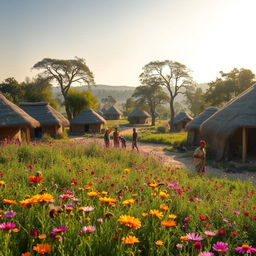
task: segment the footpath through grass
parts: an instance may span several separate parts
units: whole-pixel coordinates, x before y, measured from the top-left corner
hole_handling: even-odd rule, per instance
[[[48,144],[16,147],[12,145],[0,149],[0,256],[35,255],[62,255],[69,256],[92,255],[99,256],[120,255],[168,255],[172,256],[215,255],[240,255],[256,246],[256,187],[249,183],[196,176],[181,170],[176,170],[171,167],[166,168],[148,155],[141,155],[120,150],[104,149],[97,145],[86,146],[73,143],[59,144]],[[214,254],[201,254],[204,250]]]

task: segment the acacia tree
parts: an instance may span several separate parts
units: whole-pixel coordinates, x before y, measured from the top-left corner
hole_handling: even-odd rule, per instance
[[[175,99],[178,94],[184,93],[184,89],[191,84],[190,72],[186,65],[176,62],[168,60],[163,61],[157,61],[151,62],[147,64],[143,67],[143,72],[140,76],[142,81],[146,79],[153,78],[158,78],[162,86],[166,88],[169,94],[170,119],[170,126],[171,130],[173,129],[174,109],[174,103]]]
[[[133,93],[132,97],[137,98],[136,101],[137,104],[147,104],[152,118],[151,125],[153,126],[155,125],[156,113],[156,107],[168,101],[168,97],[164,92],[161,86],[161,81],[159,78],[151,77],[153,78],[149,78],[142,80],[142,85],[136,88],[134,93]]]
[[[65,108],[69,120],[73,117],[67,99],[68,92],[72,84],[77,82],[80,83],[85,83],[87,86],[94,85],[94,78],[93,74],[87,65],[84,59],[76,57],[75,59],[64,60],[60,59],[56,59],[46,58],[36,63],[33,67],[34,69],[43,70],[41,75],[50,80],[55,80],[60,87],[64,100]]]

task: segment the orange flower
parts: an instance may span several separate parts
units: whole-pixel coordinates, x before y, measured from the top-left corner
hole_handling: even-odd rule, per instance
[[[149,183],[148,186],[152,188],[154,188],[158,187],[158,184],[154,183]]]
[[[85,184],[84,189],[89,190],[91,189],[91,186],[87,185],[86,186]]]
[[[26,253],[22,253],[21,256],[31,256],[31,253],[29,252],[24,252]]]
[[[131,170],[127,168],[122,171],[125,173],[129,173]]]
[[[45,239],[46,238],[46,234],[42,234],[37,237],[40,239]]]
[[[88,192],[87,195],[91,197],[98,197],[99,193],[94,191],[90,191],[92,192]]]
[[[33,246],[33,250],[40,254],[45,254],[51,251],[51,246],[48,244],[38,244],[35,246]]]
[[[147,217],[148,215],[148,213],[143,213],[141,214],[143,217]]]
[[[21,201],[20,200],[21,207],[34,205],[42,202],[47,202],[49,203],[54,201],[53,196],[49,194],[45,193],[46,194],[38,194],[36,195]]]
[[[168,211],[169,209],[170,208],[166,205],[164,204],[161,204],[160,207],[161,210]]]
[[[139,243],[138,237],[137,239],[135,236],[125,236],[127,237],[122,237],[122,244],[126,244],[131,245],[135,243]]]
[[[163,245],[163,241],[161,240],[157,240],[155,243],[156,245],[161,246]]]
[[[117,200],[113,198],[101,197],[100,196],[99,201],[100,201],[105,203],[109,205],[110,206],[114,206],[114,204]]]
[[[119,217],[118,221],[119,223],[137,230],[138,229],[141,227],[141,223],[139,219],[128,215],[123,215]]]
[[[162,225],[166,227],[171,227],[176,225],[176,222],[172,220],[164,220],[166,221],[162,221],[161,224]]]
[[[170,195],[162,191],[160,191],[159,196],[162,198],[166,198]]]
[[[6,204],[11,204],[9,205],[13,204],[16,204],[16,201],[15,200],[3,199],[3,201],[2,202]]]
[[[101,194],[103,195],[107,195],[109,193],[106,191],[102,191]]]
[[[11,230],[13,231],[11,232],[17,233],[21,230],[17,228],[15,228]]]
[[[135,200],[133,199],[130,199],[123,201],[122,204],[125,205],[125,206],[134,204]]]
[[[38,184],[42,183],[44,178],[42,177],[44,176],[29,176],[28,179],[29,179],[29,183],[33,184],[32,183]]]
[[[187,236],[181,236],[180,239],[182,241],[188,241],[189,240]]]
[[[163,217],[163,213],[158,210],[157,210],[153,209],[155,210],[150,210],[150,215],[154,216],[160,219],[161,218]]]
[[[176,219],[177,217],[178,216],[174,214],[170,214],[169,216],[168,214],[168,218],[172,219]]]
[[[7,184],[6,183],[5,181],[1,180],[0,181],[0,186],[3,185]]]

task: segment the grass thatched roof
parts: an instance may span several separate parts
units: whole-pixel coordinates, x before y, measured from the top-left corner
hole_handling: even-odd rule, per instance
[[[193,120],[193,118],[185,112],[180,112],[174,117],[173,124],[175,125],[183,121],[189,120]]]
[[[71,120],[71,124],[105,124],[106,122],[106,120],[92,109],[88,108],[78,114],[75,118]]]
[[[111,107],[104,112],[104,115],[122,115],[122,113],[117,107],[113,106]]]
[[[0,127],[37,127],[40,125],[39,122],[29,115],[16,105],[8,100],[1,94],[0,95]]]
[[[132,111],[128,116],[131,117],[142,117],[146,118],[150,117],[150,114],[147,112],[143,110],[140,109],[136,109]]]
[[[49,103],[45,102],[27,102],[23,103],[20,103],[19,106],[27,113],[40,122],[41,125],[56,125],[67,126],[69,125],[69,121],[60,113],[50,106]]]
[[[202,112],[196,117],[186,125],[186,130],[188,131],[194,129],[199,129],[201,124],[207,119],[211,116],[217,111],[218,111],[218,108],[216,107],[209,107],[204,111]]]

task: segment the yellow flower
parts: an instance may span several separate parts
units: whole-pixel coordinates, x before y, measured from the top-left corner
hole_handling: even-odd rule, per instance
[[[1,180],[0,181],[0,185],[5,185],[7,183],[5,181]]]
[[[161,246],[164,244],[162,240],[157,240],[155,243],[156,245]]]
[[[118,221],[119,223],[132,228],[136,230],[140,228],[141,227],[141,223],[139,219],[128,215],[123,215],[119,217]]]
[[[16,228],[15,228],[11,230],[13,231],[12,232],[16,233],[20,232],[20,229]]]
[[[162,191],[160,191],[159,196],[162,198],[166,198],[170,195]]]
[[[35,246],[33,246],[33,250],[39,253],[40,254],[45,254],[51,251],[51,246],[48,244],[38,244]]]
[[[111,205],[117,201],[115,198],[101,197],[100,196],[99,201],[100,201],[105,203]]]
[[[47,202],[49,203],[54,201],[54,200],[53,196],[47,193],[43,194],[38,194],[24,200],[20,201],[21,207],[26,206],[34,205],[42,202]]]
[[[169,216],[168,214],[168,218],[172,219],[176,219],[177,217],[178,216],[174,214],[170,214]]]
[[[96,197],[100,194],[98,192],[92,191],[90,192],[88,192],[87,195],[91,197]]]
[[[107,195],[109,193],[106,191],[102,191],[101,194],[103,195]]]
[[[176,225],[176,222],[172,220],[164,220],[166,221],[162,221],[161,224],[162,225],[166,227],[171,227]]]
[[[16,204],[16,201],[15,200],[3,199],[3,201],[2,202],[6,204]]]
[[[85,219],[86,221],[90,221],[92,219],[90,217],[86,217]]]
[[[158,187],[158,184],[154,183],[149,183],[148,186],[152,188],[154,188]]]
[[[186,236],[181,236],[180,239],[182,241],[188,241],[188,237]]]
[[[122,171],[125,173],[129,173],[131,170],[128,168],[127,168]]]
[[[132,197],[137,197],[139,195],[137,194],[132,194]]]
[[[37,237],[40,239],[45,239],[46,238],[46,234],[42,234]]]
[[[139,243],[138,237],[137,239],[135,236],[125,236],[127,237],[122,237],[122,244],[126,244],[131,245],[135,243]]]
[[[161,204],[160,207],[161,210],[168,211],[169,209],[170,208],[166,205],[164,204]]]
[[[143,218],[144,217],[147,217],[148,215],[148,213],[142,213]]]
[[[158,210],[157,210],[153,209],[155,210],[150,210],[150,215],[154,216],[160,219],[161,218],[163,217],[163,213]]]
[[[124,205],[130,205],[134,204],[135,200],[133,199],[129,199],[124,201],[121,203]]]

